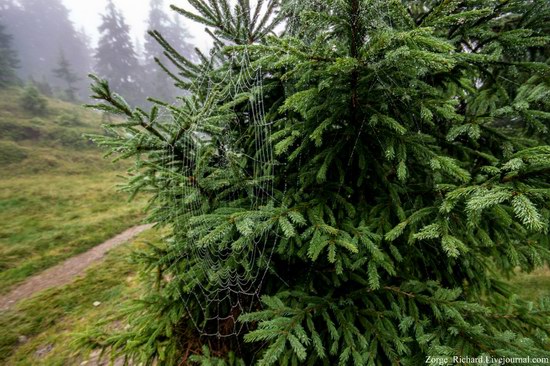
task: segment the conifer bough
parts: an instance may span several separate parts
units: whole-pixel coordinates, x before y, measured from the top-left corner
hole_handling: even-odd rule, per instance
[[[549,353],[549,300],[532,303],[516,296],[507,279],[520,271],[529,272],[549,261],[550,148],[547,144],[550,115],[550,3],[545,0],[400,1],[358,0],[260,1],[258,6],[242,0],[232,7],[227,0],[192,0],[193,12],[173,7],[179,13],[206,26],[216,45],[209,56],[199,52],[197,64],[176,53],[159,34],[154,34],[179,72],[170,74],[187,95],[175,107],[159,101],[150,112],[131,108],[99,78],[93,87],[98,109],[125,115],[129,121],[109,126],[112,134],[95,140],[123,158],[135,159],[136,165],[128,189],[153,193],[150,220],[172,229],[166,245],[139,256],[155,272],[158,283],[140,304],[129,308],[130,330],[112,335],[90,334],[89,341],[145,363],[255,364],[264,365],[422,365],[429,359],[446,360],[481,357],[546,360]],[[209,302],[204,290],[216,291],[222,273],[244,274],[259,270],[265,273],[257,282],[257,296],[248,297],[238,312],[231,305],[239,301],[239,293],[229,292],[226,301]],[[269,141],[257,141],[257,127],[247,119],[258,99],[266,109],[261,119],[270,130]],[[253,252],[260,237],[269,250],[244,266],[235,253]],[[204,274],[197,249],[219,257],[219,267]],[[271,149],[274,157],[261,175],[254,164]],[[261,85],[242,79],[242,67],[258,73]],[[200,213],[184,209],[183,200],[202,207]],[[192,189],[193,197],[176,196],[186,187]],[[159,118],[159,108],[168,110],[172,118]],[[265,181],[273,187],[272,194],[264,193]],[[228,331],[240,323],[242,332]],[[206,334],[198,339],[197,326]],[[246,56],[250,63],[237,63]]]

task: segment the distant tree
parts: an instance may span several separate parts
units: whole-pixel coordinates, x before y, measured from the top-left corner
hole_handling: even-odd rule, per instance
[[[92,54],[86,42],[85,36],[78,32],[69,18],[69,11],[63,4],[61,0],[21,0],[17,1],[5,0],[0,0],[2,9],[3,21],[9,33],[13,35],[15,47],[20,58],[20,67],[18,71],[19,77],[27,80],[32,76],[39,80],[45,79],[48,83],[57,88],[64,87],[64,82],[56,77],[52,70],[57,67],[59,55],[58,51],[61,47],[72,52],[66,54],[67,60],[81,80],[75,84],[81,97],[88,94],[87,90],[88,84],[85,77],[91,70]]]
[[[55,76],[61,80],[67,85],[64,90],[64,96],[67,100],[72,102],[77,100],[76,94],[77,90],[75,83],[81,79],[73,72],[73,71],[71,66],[67,60],[63,51],[60,52],[58,67],[52,70]]]
[[[84,53],[85,59],[80,60],[79,64],[72,63],[70,57],[67,56],[68,60],[79,79],[75,84],[78,89],[78,95],[80,101],[89,98],[89,82],[88,75],[93,72],[94,62],[94,45],[92,45],[92,40],[90,36],[82,25],[77,32],[77,37],[80,43],[84,48],[85,52]]]
[[[169,44],[179,53],[190,60],[197,61],[196,55],[195,48],[194,44],[188,41],[192,38],[190,33],[187,28],[183,25],[181,21],[182,17],[176,13],[173,15],[171,25],[166,31],[165,37]]]
[[[34,84],[28,83],[24,90],[22,95],[20,99],[20,104],[23,109],[30,112],[35,115],[44,115],[47,111],[47,101],[44,97],[39,91]]]
[[[36,80],[33,76],[29,76],[29,83],[35,86],[41,94],[42,94],[49,97],[53,97],[54,95],[53,89],[49,82],[48,82],[44,76],[43,75],[41,81]]]
[[[2,24],[0,24],[0,87],[4,87],[11,84],[15,83],[17,81],[16,70],[18,66],[19,62],[17,55],[11,44],[12,36],[5,32],[5,26]]]
[[[164,4],[164,0],[151,0],[148,21],[149,37],[146,37],[144,48],[145,58],[145,63],[148,80],[148,87],[147,92],[153,97],[172,102],[181,91],[173,85],[174,81],[163,71],[159,63],[168,68],[172,72],[176,71],[171,67],[171,63],[164,53],[164,49],[155,38],[159,36],[163,38],[179,53],[190,59],[194,53],[194,47],[187,41],[191,36],[187,30],[181,24],[178,17],[170,18],[163,9]]]
[[[139,72],[140,65],[130,37],[130,29],[121,13],[115,6],[113,2],[109,0],[106,9],[106,13],[102,15],[102,23],[98,29],[101,35],[95,55],[97,61],[96,66],[96,72],[103,77],[107,78],[112,81],[111,85],[114,91],[124,96],[129,103],[134,103],[142,98],[142,93],[139,81],[135,75],[143,74]]]

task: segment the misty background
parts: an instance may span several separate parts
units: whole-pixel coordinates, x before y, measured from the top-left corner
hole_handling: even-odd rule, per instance
[[[178,94],[172,80],[155,61],[156,57],[173,72],[172,66],[155,40],[147,34],[147,30],[157,30],[182,55],[192,59],[195,54],[194,47],[204,50],[209,49],[209,41],[200,25],[187,21],[170,8],[170,3],[183,8],[189,7],[186,1],[142,0],[105,0],[93,1],[71,0],[0,0],[0,48],[11,53],[12,66],[20,84],[34,84],[42,94],[72,102],[85,102],[89,95],[89,79],[87,75],[91,72],[109,80],[112,89],[124,96],[129,103],[135,105],[144,105],[146,96],[172,102]]]

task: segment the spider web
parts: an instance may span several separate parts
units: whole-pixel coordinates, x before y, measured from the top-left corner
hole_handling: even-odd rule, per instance
[[[213,233],[207,222],[196,224],[197,218],[202,218],[211,213],[202,200],[201,180],[207,178],[194,175],[200,163],[200,150],[217,143],[216,153],[219,160],[219,170],[234,170],[239,161],[246,160],[246,166],[252,169],[236,169],[251,186],[247,198],[250,210],[256,210],[274,200],[273,176],[274,172],[274,157],[271,142],[271,123],[267,122],[264,102],[263,75],[261,68],[252,64],[248,50],[241,52],[232,54],[228,62],[236,67],[230,67],[221,80],[213,80],[207,71],[210,65],[203,65],[203,70],[191,89],[207,88],[205,107],[198,111],[201,117],[181,134],[174,144],[166,143],[162,147],[157,180],[163,187],[162,208],[166,221],[174,223],[174,234],[167,244],[176,247],[172,261],[176,265],[183,262],[185,266],[182,273],[178,273],[172,282],[183,286],[177,289],[180,299],[184,304],[197,331],[202,335],[226,337],[238,334],[244,325],[235,321],[238,314],[250,310],[253,303],[252,299],[257,298],[276,243],[266,233],[253,239],[253,245],[234,245],[220,249],[218,241],[207,242],[195,233]],[[248,110],[238,122],[250,127],[253,132],[254,149],[255,153],[252,157],[232,148],[237,145],[230,120],[222,126],[225,132],[220,135],[212,136],[204,132],[202,123],[210,117],[213,110],[207,105],[221,105],[244,93],[249,93]],[[160,124],[178,126],[176,109],[165,108],[158,118]],[[242,191],[232,189],[228,186],[223,201],[232,202],[242,198]],[[200,307],[204,321],[199,324],[194,318],[191,303]],[[228,176],[228,185],[236,183],[237,176]],[[194,279],[187,276],[185,272],[192,270],[197,275]],[[187,237],[178,237],[177,232],[186,233]]]

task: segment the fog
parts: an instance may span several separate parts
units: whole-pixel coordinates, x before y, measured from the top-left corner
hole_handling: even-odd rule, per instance
[[[21,84],[33,84],[44,95],[72,102],[85,102],[90,95],[88,74],[92,73],[109,80],[112,88],[134,106],[146,106],[148,96],[173,103],[182,92],[174,87],[174,80],[161,70],[155,59],[156,57],[174,75],[178,75],[178,70],[163,53],[164,49],[146,33],[149,29],[159,31],[167,42],[180,54],[189,59],[195,58],[195,47],[205,51],[209,48],[211,41],[204,31],[204,27],[178,14],[170,8],[171,4],[191,10],[187,0],[99,0],[93,1],[71,0],[0,0],[0,26],[7,43],[4,47],[11,49],[16,60],[12,66]]]
[[[92,1],[74,0],[62,0],[63,4],[70,10],[70,19],[79,27],[84,27],[86,33],[90,36],[93,46],[96,46],[99,34],[97,29],[101,21],[101,15],[104,11],[108,0],[96,0]],[[133,40],[141,39],[142,44],[147,30],[146,20],[148,15],[149,0],[112,0],[115,4],[123,13],[127,22],[130,26]],[[208,48],[211,43],[209,38],[205,36],[204,30],[204,26],[190,21],[185,21],[185,25],[192,35],[194,44],[203,50]],[[175,0],[166,0],[164,6],[165,10],[169,15],[174,13],[170,8],[171,3],[181,8],[190,9],[187,1]]]

